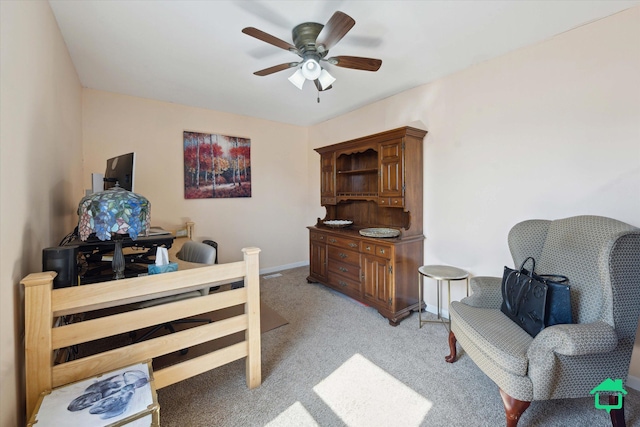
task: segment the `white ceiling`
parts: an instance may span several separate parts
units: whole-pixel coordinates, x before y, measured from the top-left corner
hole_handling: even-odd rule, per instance
[[[370,1],[354,0],[332,1],[191,1],[181,0],[165,1],[49,0],[82,83],[84,87],[244,115],[303,126],[315,124],[522,47],[548,39],[558,34],[639,4],[640,0],[628,1],[549,1],[485,1]],[[331,51],[329,56],[344,55],[378,58],[384,62],[377,73],[324,65],[337,79],[332,89],[322,93],[318,105],[316,87],[308,81],[301,92],[287,80],[293,69],[261,77],[253,75],[254,71],[299,59],[296,55],[243,34],[242,28],[252,26],[291,43],[291,29],[299,23],[312,21],[324,24],[337,9],[355,18],[356,25]]]

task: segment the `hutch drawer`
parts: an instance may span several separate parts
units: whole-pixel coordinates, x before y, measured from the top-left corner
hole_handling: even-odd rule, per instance
[[[355,239],[348,238],[342,237],[337,237],[332,235],[327,237],[327,243],[335,246],[353,250],[358,250],[360,245],[359,241]]]
[[[379,197],[378,199],[378,203],[379,205],[396,207],[400,207],[404,206],[404,199],[401,197],[395,197],[387,198]]]
[[[369,254],[388,259],[393,259],[393,245],[385,245],[375,244],[367,241],[361,243],[361,247],[360,252],[364,254]]]
[[[359,280],[354,280],[332,272],[330,270],[328,277],[329,284],[338,289],[342,291],[346,291],[352,295],[358,295],[361,291],[361,284]]]
[[[380,245],[375,245],[375,252],[376,256],[383,258],[390,259],[392,259],[392,254],[393,248],[392,246]]]
[[[312,241],[325,242],[327,237],[325,234],[311,231],[310,234],[310,240]]]
[[[338,247],[329,246],[328,250],[328,254],[330,259],[335,260],[342,263],[349,263],[355,265],[359,265],[360,261],[360,256],[359,252],[349,250]]]
[[[360,268],[359,264],[357,265],[341,262],[336,261],[332,261],[329,265],[329,272],[342,275],[349,279],[359,282],[360,280]]]

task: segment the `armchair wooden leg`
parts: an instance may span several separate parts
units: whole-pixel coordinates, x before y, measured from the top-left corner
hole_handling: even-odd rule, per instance
[[[456,349],[456,344],[457,340],[453,332],[451,330],[449,333],[448,343],[449,342],[450,353],[449,355],[445,357],[445,361],[449,363],[455,363],[457,354]]]
[[[624,400],[621,403],[621,408],[617,409],[612,409],[609,413],[611,419],[612,427],[626,427],[626,424],[624,416]],[[618,399],[622,399],[622,397],[618,395],[609,395],[609,405],[613,406],[617,406],[618,402]]]
[[[520,417],[529,406],[531,402],[527,401],[521,401],[510,396],[501,389],[500,390],[501,398],[502,398],[505,410],[506,418],[506,427],[516,427]]]

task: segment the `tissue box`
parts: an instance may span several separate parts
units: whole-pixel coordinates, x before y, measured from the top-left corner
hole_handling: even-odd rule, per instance
[[[149,275],[170,272],[174,272],[178,270],[178,263],[172,262],[171,263],[164,265],[158,265],[152,264],[148,265],[148,273]]]

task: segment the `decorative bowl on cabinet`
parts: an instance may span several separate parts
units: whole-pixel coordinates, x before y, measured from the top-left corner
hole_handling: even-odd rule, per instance
[[[325,220],[327,221],[323,221],[323,224],[329,227],[336,228],[342,228],[351,226],[354,222],[350,220]]]
[[[395,229],[389,228],[368,228],[360,230],[359,229],[359,233],[365,237],[384,238],[398,237],[400,235],[400,231]]]

